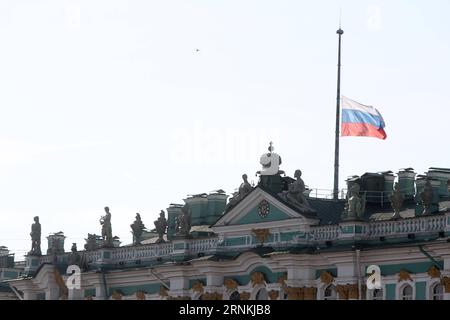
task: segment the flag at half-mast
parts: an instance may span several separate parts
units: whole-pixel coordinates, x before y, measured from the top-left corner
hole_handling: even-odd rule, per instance
[[[341,136],[360,136],[373,137],[381,139],[386,139],[387,136],[385,130],[385,123],[379,111],[375,108],[371,106],[366,106],[343,96],[341,96],[341,112],[342,116],[341,123]]]

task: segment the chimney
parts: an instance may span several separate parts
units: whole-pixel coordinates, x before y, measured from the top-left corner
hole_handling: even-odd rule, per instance
[[[191,196],[186,199],[184,199],[185,202],[189,207],[191,211],[191,225],[193,226],[198,225],[202,225],[206,224],[206,216],[208,204],[208,200],[206,196],[208,195],[204,194],[198,194],[200,195],[195,195]]]
[[[385,172],[381,172],[384,178],[384,187],[383,198],[383,202],[389,204],[390,202],[390,195],[392,194],[393,190],[393,186],[395,178],[395,176],[392,171],[387,171]]]
[[[220,218],[220,217],[223,213],[226,205],[227,198],[228,196],[224,193],[226,192],[213,192],[215,193],[211,193],[207,196],[208,202],[207,212],[206,215],[205,220],[206,224],[211,225]]]
[[[64,233],[60,231],[61,232],[54,233],[50,235],[47,237],[48,241],[48,246],[47,253],[48,255],[53,254],[64,254],[65,250],[64,249],[64,244],[65,238]]]
[[[449,189],[450,175],[450,169],[446,168],[439,168],[431,167],[428,172],[427,175],[428,177],[438,179],[440,182],[438,193],[441,198],[448,198],[450,195]]]
[[[415,195],[415,179],[416,173],[415,173],[413,168],[407,168],[405,169],[401,169],[398,173],[398,179],[399,187],[400,191],[404,194],[406,200],[407,199],[413,199]]]

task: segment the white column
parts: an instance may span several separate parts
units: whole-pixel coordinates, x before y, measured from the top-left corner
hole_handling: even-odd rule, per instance
[[[185,296],[190,295],[189,288],[189,278],[187,277],[175,277],[170,279],[170,290],[169,295],[174,297],[179,296]]]
[[[80,289],[69,289],[68,292],[68,300],[83,300],[83,298],[84,290]]]
[[[170,289],[171,291],[175,290],[179,290],[190,289],[188,288],[189,284],[189,279],[184,277],[178,277],[170,279]]]
[[[23,298],[24,296],[24,300],[37,300],[37,292],[33,291],[25,290],[24,293]]]
[[[58,287],[50,287],[45,290],[45,299],[48,300],[59,300],[59,292],[60,292]]]
[[[207,286],[221,286],[223,285],[224,277],[223,275],[219,274],[207,274],[206,278],[207,280]]]
[[[98,300],[105,300],[109,297],[106,296],[105,288],[103,283],[100,283],[95,285],[95,299]]]

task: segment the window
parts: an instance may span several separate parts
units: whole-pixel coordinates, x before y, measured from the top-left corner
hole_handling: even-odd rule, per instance
[[[400,292],[400,299],[403,300],[413,300],[413,290],[412,286],[408,285],[407,285],[403,287],[403,288]]]
[[[260,288],[262,289],[259,289],[256,295],[255,300],[268,300],[268,293],[266,289],[264,288]]]
[[[327,286],[324,291],[324,300],[336,300],[336,288],[335,286],[331,284],[332,285]]]
[[[432,300],[443,300],[443,286],[439,283],[438,283],[434,285],[432,289]]]
[[[241,300],[240,297],[240,295],[238,291],[235,291],[230,295],[229,300]]]
[[[383,300],[383,290],[381,289],[374,289],[372,292],[372,300]]]

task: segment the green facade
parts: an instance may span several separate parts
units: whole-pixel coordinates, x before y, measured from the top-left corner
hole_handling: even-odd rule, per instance
[[[244,216],[233,224],[235,225],[248,224],[275,221],[290,219],[292,218],[275,206],[269,203],[270,210],[268,215],[264,217],[259,214],[259,210],[258,206],[253,208]]]
[[[417,282],[415,283],[416,293],[416,300],[426,300],[426,282]]]
[[[395,300],[396,298],[396,284],[386,284],[385,289],[386,292],[385,295],[386,300]]]

